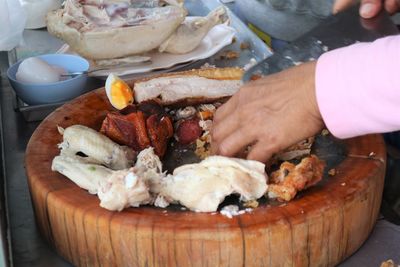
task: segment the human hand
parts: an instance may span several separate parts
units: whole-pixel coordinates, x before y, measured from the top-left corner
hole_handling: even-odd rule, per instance
[[[400,0],[363,0],[359,1],[355,0],[336,0],[333,7],[333,12],[334,14],[341,11],[358,2],[360,2],[360,16],[367,19],[374,17],[384,8],[390,14],[394,14],[400,10]]]
[[[389,14],[394,14],[400,10],[400,1],[398,0],[383,0],[385,1],[379,0],[362,0],[361,2],[360,11],[360,15],[364,18],[371,18],[377,15],[383,7]]]
[[[309,62],[249,83],[244,86],[226,103],[219,108],[215,114],[212,131],[212,152],[226,156],[234,156],[251,146],[250,151],[247,158],[264,162],[275,153],[317,133],[323,128],[323,122],[317,104],[315,92],[315,62]]]

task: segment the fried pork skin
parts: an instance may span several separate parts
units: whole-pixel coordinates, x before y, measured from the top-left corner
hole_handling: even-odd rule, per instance
[[[119,144],[128,146],[132,148],[136,151],[141,151],[149,146],[154,147],[155,152],[158,156],[163,157],[166,151],[169,139],[173,136],[173,127],[171,119],[156,102],[146,102],[140,105],[131,105],[120,112],[126,114],[125,115],[115,112],[108,113],[102,124],[100,132]]]
[[[272,173],[270,177],[270,181],[268,189],[268,198],[275,198],[281,201],[290,201],[296,196],[297,192],[301,191],[307,188],[316,184],[322,179],[325,163],[319,159],[314,155],[312,155],[303,159],[299,164],[295,165],[288,162],[284,162],[280,165],[280,169]]]
[[[145,118],[143,112],[139,111],[126,115],[122,115],[116,112],[108,113],[106,117],[103,122],[100,132],[119,144],[128,146],[132,148],[136,151],[140,151],[150,146],[151,144],[147,134]]]

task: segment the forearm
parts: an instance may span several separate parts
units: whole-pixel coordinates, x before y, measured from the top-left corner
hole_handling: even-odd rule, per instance
[[[340,138],[345,138],[372,133],[388,132],[400,129],[400,36],[394,36],[380,39],[372,43],[361,43],[326,53],[318,60],[316,72],[316,93],[318,105],[323,119],[329,130],[336,136]]]

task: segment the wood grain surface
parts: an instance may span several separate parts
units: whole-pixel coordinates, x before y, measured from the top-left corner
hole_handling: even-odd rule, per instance
[[[130,208],[120,212],[110,212],[100,207],[98,198],[77,186],[61,174],[51,171],[52,158],[60,153],[56,145],[62,141],[62,136],[58,134],[56,126],[66,127],[76,124],[83,124],[98,130],[107,111],[112,109],[107,100],[103,88],[82,96],[58,109],[42,122],[33,135],[28,145],[25,165],[38,228],[44,237],[62,257],[77,266],[283,266],[334,266],[356,251],[366,239],[373,228],[377,218],[380,206],[385,168],[385,147],[382,137],[375,134],[345,141],[349,156],[336,168],[337,174],[323,183],[309,189],[301,197],[281,206],[262,205],[251,212],[230,219],[219,214],[201,213],[177,210],[166,210],[150,207]]]

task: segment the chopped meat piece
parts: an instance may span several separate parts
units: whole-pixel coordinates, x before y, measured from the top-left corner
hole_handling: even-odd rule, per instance
[[[211,156],[199,163],[184,165],[175,169],[173,175],[169,175],[162,181],[163,185],[160,194],[167,199],[177,202],[192,210],[203,212],[211,212],[216,211],[221,202],[229,195],[233,193],[240,195],[240,199],[244,202],[257,199],[263,196],[267,189],[267,177],[265,173],[265,166],[262,162],[232,158],[220,156]]]
[[[145,148],[150,146],[150,141],[147,135],[144,113],[140,112],[133,113],[126,115],[122,115],[118,113],[108,113],[103,123],[100,132],[119,144],[126,145],[132,148],[137,151],[141,151]]]
[[[190,119],[184,120],[179,124],[177,129],[176,132],[177,139],[179,143],[184,144],[189,144],[193,142],[197,139],[202,135],[202,129],[199,124],[199,119],[195,117]]]
[[[168,140],[173,136],[173,127],[171,119],[168,116],[164,115],[152,114],[146,121],[146,125],[149,137],[151,141],[152,146],[154,147],[155,153],[157,155],[160,157],[164,156],[165,152],[166,152]]]
[[[146,129],[145,118],[144,114],[142,112],[138,111],[137,113],[133,113],[126,116],[132,122],[135,133],[136,131],[136,136],[137,140],[136,141],[139,146],[139,150],[137,151],[140,151],[150,146],[150,142]]]
[[[196,99],[203,101],[207,99],[207,102],[231,96],[236,93],[242,84],[241,77],[243,73],[241,69],[223,69],[223,71],[219,71],[220,76],[215,75],[210,78],[205,75],[200,76],[196,74],[188,73],[184,73],[171,76],[163,76],[148,80],[139,81],[134,84],[135,100],[138,103],[151,99],[157,99],[163,104],[169,105],[174,104],[178,104],[183,101],[191,99],[195,102]],[[199,70],[204,73],[211,70]],[[214,69],[214,73],[218,73]]]
[[[152,201],[152,197],[149,191],[149,188],[143,179],[135,170],[135,167],[128,170],[115,171],[105,179],[101,181],[97,194],[100,200],[100,206],[108,210],[115,211],[120,211],[128,207],[138,207],[144,204],[148,204]]]
[[[111,139],[120,144],[123,144],[131,147],[137,151],[141,151],[146,148],[152,146],[154,149],[157,156],[162,157],[166,151],[168,141],[173,135],[173,131],[172,120],[165,112],[161,105],[157,101],[149,100],[150,101],[145,101],[138,105],[130,105],[120,111],[122,114],[113,112],[108,114],[104,120],[100,131]]]
[[[272,173],[270,177],[270,182],[268,190],[268,197],[272,198],[276,198],[280,201],[289,201],[294,198],[297,193],[314,185],[322,179],[325,163],[319,159],[314,154],[309,157],[305,158],[297,165],[287,162],[283,162],[280,167],[280,169]]]

